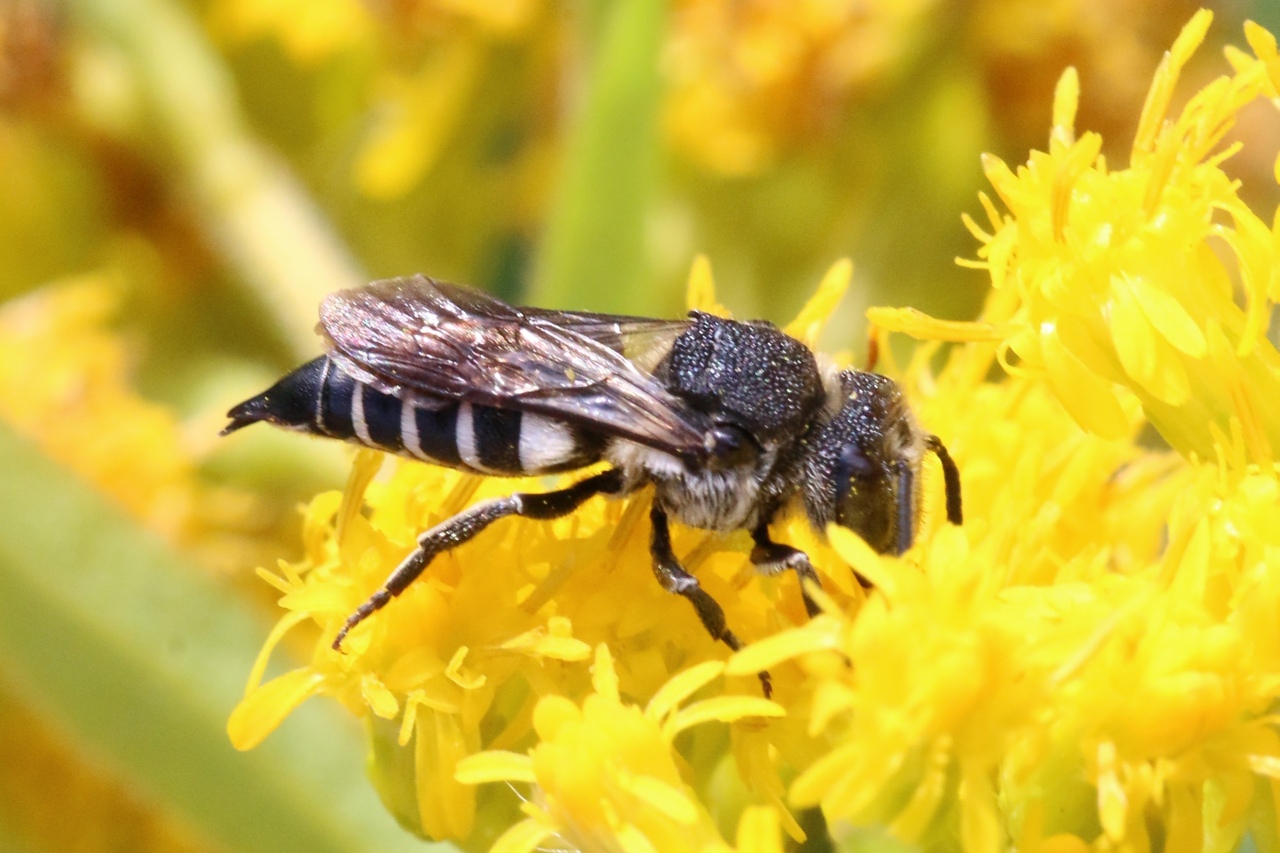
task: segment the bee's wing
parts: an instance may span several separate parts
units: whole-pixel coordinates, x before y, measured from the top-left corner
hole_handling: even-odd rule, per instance
[[[383,391],[405,399],[445,397],[493,407],[525,411],[579,424],[611,436],[622,437],[683,457],[702,455],[708,424],[706,416],[666,390],[651,372],[687,323],[611,315],[516,308],[486,294],[417,276],[376,282],[365,287],[331,294],[322,304],[320,330],[327,340],[329,353],[345,371]]]

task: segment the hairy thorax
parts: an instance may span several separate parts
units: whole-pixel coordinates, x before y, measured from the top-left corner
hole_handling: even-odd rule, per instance
[[[606,453],[607,458],[625,473],[629,491],[651,484],[655,487],[655,501],[681,523],[696,528],[725,532],[754,526],[760,519],[762,505],[777,494],[777,490],[770,487],[775,454],[769,451],[754,466],[721,470],[691,470],[680,460],[668,454],[627,441],[618,440],[612,443]]]

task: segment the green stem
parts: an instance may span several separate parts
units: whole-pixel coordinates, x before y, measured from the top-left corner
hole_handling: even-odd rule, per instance
[[[115,46],[127,62],[148,115],[150,135],[177,173],[177,183],[189,193],[209,237],[268,311],[299,357],[315,351],[314,327],[318,302],[328,292],[362,283],[365,278],[286,165],[253,137],[241,117],[233,83],[203,33],[181,5],[163,0],[64,0],[72,19],[93,39]]]
[[[660,88],[657,60],[665,21],[666,3],[661,0],[619,0],[605,9],[600,41],[589,76],[591,87],[572,134],[540,255],[533,300],[545,305],[650,314],[663,309],[665,300],[648,285],[645,243],[647,214],[659,170],[657,122]]]

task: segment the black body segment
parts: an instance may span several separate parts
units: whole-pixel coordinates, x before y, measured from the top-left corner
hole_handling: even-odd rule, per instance
[[[377,391],[370,386],[362,385],[360,394],[362,415],[367,435],[367,443],[375,447],[394,453],[400,453],[404,447],[401,428],[403,412],[400,400]]]
[[[471,424],[476,460],[475,467],[483,471],[524,472],[519,451],[520,447],[522,412],[474,405],[471,409]]]
[[[525,466],[521,453],[522,413],[421,395],[411,404],[355,379],[327,357],[320,357],[293,371],[265,392],[233,408],[224,434],[261,420],[301,432],[350,441],[438,465],[494,475],[517,476],[548,473],[584,467],[599,460],[601,442],[571,426],[533,416],[541,434],[557,439],[553,447],[523,456],[536,464]]]
[[[349,440],[357,437],[353,422],[353,403],[358,384],[356,380],[335,368],[331,362],[324,367],[320,392],[319,410],[320,416],[320,427],[323,434],[340,439]]]
[[[466,468],[459,454],[457,438],[457,426],[460,404],[452,401],[442,401],[438,407],[404,404],[401,415],[401,435],[405,451],[417,459],[454,468]]]
[[[258,421],[267,421],[286,428],[322,434],[320,412],[321,387],[330,360],[323,356],[313,360],[289,373],[264,392],[233,407],[227,414],[231,421],[220,433],[226,435]]]
[[[669,357],[656,371],[669,390],[718,422],[733,424],[747,433],[760,445],[793,439],[804,433],[826,397],[813,352],[771,324],[761,321],[742,323],[699,312],[691,312],[692,326],[675,341]]]

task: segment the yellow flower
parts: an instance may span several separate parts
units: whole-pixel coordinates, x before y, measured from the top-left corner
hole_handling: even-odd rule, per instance
[[[675,5],[670,32],[664,48],[664,66],[670,89],[665,107],[665,125],[675,148],[705,168],[728,176],[758,173],[799,142],[831,130],[836,125],[842,104],[883,84],[885,78],[899,72],[929,33],[926,24],[937,2],[907,2],[835,3],[816,0],[788,3],[717,0],[685,0]]]
[[[682,778],[671,742],[688,728],[706,722],[781,716],[783,708],[761,697],[729,696],[707,699],[679,710],[680,703],[719,676],[724,666],[716,661],[704,662],[676,676],[654,695],[644,709],[623,702],[609,649],[603,645],[597,648],[593,670],[593,691],[580,706],[563,696],[544,696],[533,709],[533,726],[539,742],[527,755],[509,752],[484,752],[460,761],[456,777],[465,783],[506,782],[534,784],[535,792],[521,809],[530,816],[510,828],[492,847],[502,853],[527,853],[555,839],[581,851],[728,851],[709,814]],[[755,843],[768,843],[767,835]]]
[[[372,724],[376,782],[401,821],[435,837],[465,837],[479,824],[504,852],[554,844],[586,849],[726,849],[735,826],[738,849],[779,849],[779,828],[800,837],[788,808],[820,808],[834,843],[853,845],[878,832],[929,850],[1233,850],[1247,835],[1258,850],[1279,850],[1275,798],[1280,789],[1280,744],[1273,710],[1280,699],[1280,483],[1274,459],[1280,355],[1265,334],[1277,294],[1279,230],[1243,205],[1217,148],[1237,111],[1280,83],[1275,40],[1253,24],[1245,30],[1255,56],[1229,51],[1233,73],[1209,84],[1172,116],[1179,70],[1203,37],[1210,16],[1194,16],[1155,76],[1127,168],[1104,163],[1098,136],[1074,131],[1078,79],[1069,71],[1059,83],[1049,146],[1016,171],[991,158],[986,170],[1007,213],[984,197],[988,230],[971,223],[992,288],[977,323],[942,322],[905,309],[873,309],[874,327],[925,338],[898,376],[922,423],[942,436],[963,474],[965,526],[945,525],[937,466],[925,468],[924,517],[915,548],[902,557],[879,555],[849,531],[832,527],[823,541],[798,517],[780,525],[783,538],[809,551],[822,574],[821,615],[807,620],[793,580],[754,577],[740,536],[721,541],[679,529],[676,547],[749,644],[726,663],[687,611],[653,584],[642,531],[646,497],[592,505],[551,525],[512,520],[441,558],[402,597],[353,633],[340,656],[327,640],[406,552],[417,533],[474,500],[539,484],[495,482],[403,463],[381,483],[370,455],[360,461],[346,493],[319,496],[308,513],[306,562],[274,577],[287,610],[229,727],[237,746],[252,746],[309,694],[333,694]],[[323,628],[310,663],[262,685],[266,654],[287,629],[309,619]],[[838,264],[788,331],[810,342],[849,280],[850,267]],[[474,794],[479,780],[531,786],[525,803]],[[691,303],[718,310],[705,261],[690,276]],[[763,668],[773,673],[775,705],[760,699],[752,677]]]
[[[986,169],[1010,215],[985,202],[992,231],[978,233],[993,286],[981,322],[966,328],[887,308],[870,312],[878,327],[962,342],[936,377],[927,368],[936,345],[921,347],[907,373],[925,421],[953,425],[943,433],[965,476],[966,527],[941,529],[908,561],[880,557],[842,530],[829,531],[837,551],[878,589],[857,615],[838,610],[743,650],[727,668],[732,673],[797,661],[812,699],[787,708],[825,742],[816,761],[801,755],[791,803],[821,805],[837,839],[871,823],[931,849],[1148,849],[1161,838],[1180,849],[1232,849],[1248,831],[1261,849],[1274,849],[1273,779],[1280,770],[1280,741],[1269,713],[1280,693],[1275,619],[1280,570],[1275,548],[1280,489],[1271,455],[1276,352],[1264,334],[1275,277],[1275,233],[1242,204],[1213,151],[1236,111],[1267,88],[1265,36],[1248,29],[1260,60],[1232,54],[1236,74],[1207,85],[1176,118],[1165,118],[1179,69],[1203,36],[1210,16],[1194,17],[1155,76],[1129,169],[1113,170],[1101,161],[1097,136],[1075,136],[1076,78],[1070,71],[1059,84],[1051,146],[1015,172],[992,160]],[[1219,239],[1237,259],[1245,307],[1232,300],[1231,274],[1210,246]],[[1151,448],[1136,439],[1144,422],[1153,425],[1178,453]],[[996,383],[987,378],[997,358],[1010,375]]]

